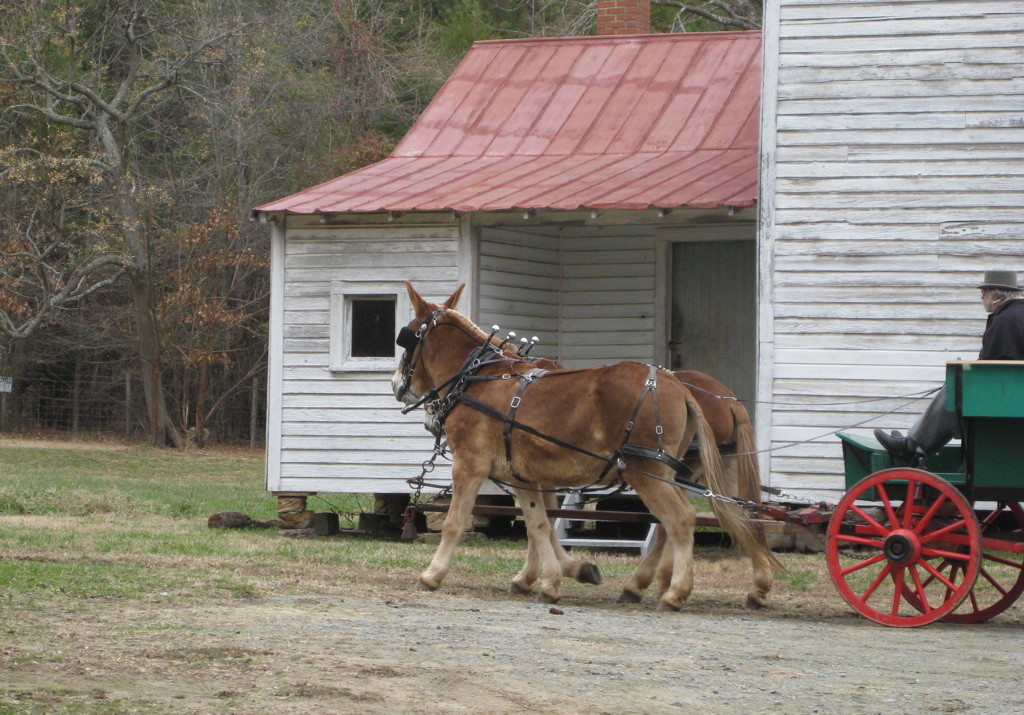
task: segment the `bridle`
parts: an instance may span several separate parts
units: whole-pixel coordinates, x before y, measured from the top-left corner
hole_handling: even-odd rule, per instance
[[[453,405],[460,389],[449,390],[448,388],[460,388],[485,364],[509,359],[500,348],[492,343],[493,333],[485,338],[481,344],[472,351],[461,368],[450,378],[443,383],[430,388],[423,397],[401,409],[404,415],[426,404],[433,406],[435,413],[439,408],[442,412],[441,421]],[[405,350],[400,367],[402,371],[402,385],[396,396],[400,401],[409,390],[416,370],[423,362],[422,346],[432,328],[446,326],[456,328],[471,337],[476,337],[457,322],[438,322],[438,318],[448,310],[442,307],[435,310],[419,328],[415,331],[407,326],[401,328],[395,342]],[[439,397],[446,389],[448,392],[445,398]]]
[[[414,330],[407,326],[401,328],[396,338],[396,344],[404,349],[403,357],[400,363],[402,374],[402,383],[400,391],[396,394],[396,398],[401,400],[409,390],[413,379],[417,364],[422,362],[422,350],[417,351],[430,328],[436,325],[437,318],[445,312],[445,308],[438,308],[428,317],[427,322],[420,325],[419,329]],[[403,414],[423,404],[423,399],[407,410],[403,410]]]

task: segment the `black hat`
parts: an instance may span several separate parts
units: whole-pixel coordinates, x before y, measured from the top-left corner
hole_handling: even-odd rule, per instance
[[[991,288],[1009,290],[1024,290],[1024,287],[1018,285],[1016,272],[1003,270],[991,270],[985,272],[984,281],[978,288]]]

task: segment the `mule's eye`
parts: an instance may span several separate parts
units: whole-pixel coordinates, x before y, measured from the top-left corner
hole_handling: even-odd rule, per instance
[[[411,353],[415,348],[419,342],[419,338],[415,332],[406,326],[401,328],[396,339],[396,344]]]

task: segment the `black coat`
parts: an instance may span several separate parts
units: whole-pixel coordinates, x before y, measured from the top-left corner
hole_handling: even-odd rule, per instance
[[[1013,299],[1005,302],[988,316],[986,329],[983,335],[979,360],[1024,360],[1024,299]]]

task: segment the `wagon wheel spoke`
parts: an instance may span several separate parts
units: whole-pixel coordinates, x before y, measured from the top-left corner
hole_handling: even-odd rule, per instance
[[[933,502],[925,514],[920,517],[919,521],[915,524],[907,524],[906,527],[913,527],[918,534],[932,536],[934,532],[928,532],[927,528],[941,508],[947,501],[944,495],[939,495]]]
[[[983,532],[990,528],[997,520],[1002,511],[1005,506],[1004,504],[1000,503],[997,508],[988,513],[984,518],[979,521],[981,527]]]
[[[1002,585],[991,573],[986,567],[981,566],[979,577],[984,579],[988,583],[1003,596],[1007,595],[1009,593],[1010,589]],[[975,593],[972,589],[972,601],[975,597]]]
[[[892,571],[894,585],[892,597],[891,616],[898,617],[900,612],[900,608],[903,598],[903,592],[905,587],[904,572],[904,568],[894,568]]]
[[[934,566],[927,564],[922,564],[927,576],[921,582],[916,592],[905,592],[907,602],[920,611],[925,612],[929,609],[926,599],[922,599],[921,595],[926,593],[937,580],[942,587],[941,596],[942,600],[950,599],[955,592],[957,580],[963,573],[963,564],[944,558],[938,565]],[[948,576],[941,575],[948,569]]]
[[[955,568],[951,568],[949,579],[945,576],[937,569],[925,561],[919,562],[923,568],[931,574],[933,580],[937,580],[946,586],[947,593],[952,593],[957,587],[954,580],[956,576],[963,569]]]
[[[876,533],[884,535],[889,532],[890,529],[880,523],[872,516],[867,511],[856,505],[851,505],[851,511],[865,521],[867,525],[875,529]]]
[[[889,496],[884,484],[879,484],[877,487],[878,496],[887,517],[887,524],[899,524],[900,520]]]
[[[922,583],[922,586],[926,588],[935,580],[935,576],[933,576],[930,572]],[[948,567],[952,569],[952,562],[947,560],[943,560],[936,568],[941,571]]]
[[[928,613],[933,610],[928,600],[926,588],[922,581],[919,573],[916,567],[909,568],[914,586],[914,592],[918,597],[923,607],[922,609],[924,613]]]
[[[964,562],[970,560],[972,554],[952,551],[941,549],[928,549],[922,548],[922,555],[932,558],[941,558],[951,562]]]
[[[963,565],[952,561],[944,561],[942,565],[948,564],[949,570],[950,572],[949,581],[955,583],[957,578],[962,576],[963,570]],[[948,598],[951,594],[953,589],[948,586],[947,585],[946,592]]]
[[[999,556],[993,553],[986,553],[984,556],[984,560],[1010,567],[1012,569],[1020,571],[1024,568],[1024,563],[1020,560],[1012,560],[1012,559]]]
[[[886,563],[876,576],[874,580],[863,593],[859,594],[862,601],[867,602],[876,591],[881,584],[885,581],[890,574],[892,570],[891,564]]]
[[[842,536],[836,537],[846,545],[851,546],[862,546],[880,549],[884,547],[884,542],[874,538],[868,538],[851,535],[840,535]]]
[[[914,511],[913,505],[914,505],[918,490],[918,481],[908,474],[907,479],[905,497],[903,504],[903,510],[901,516],[900,527],[909,529],[913,527]]]
[[[885,557],[884,554],[879,554],[875,556],[863,561],[856,562],[852,565],[842,570],[843,576],[853,573],[862,569],[869,568],[881,561],[885,561]]]
[[[922,535],[922,540],[926,542],[938,540],[945,536],[964,534],[965,525],[966,519],[961,519],[933,531],[925,532],[922,533],[918,528],[918,533]]]

